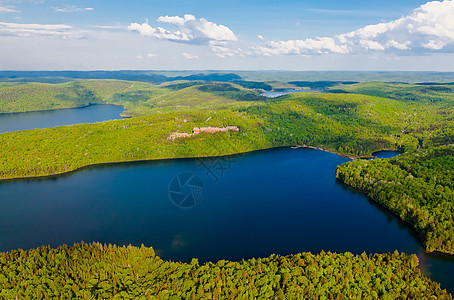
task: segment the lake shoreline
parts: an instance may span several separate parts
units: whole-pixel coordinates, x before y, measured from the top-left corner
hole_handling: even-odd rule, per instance
[[[231,154],[207,156],[189,157],[157,158],[153,159],[135,160],[126,161],[104,162],[86,165],[70,171],[47,175],[27,177],[21,177],[0,179],[0,182],[11,182],[25,180],[43,180],[63,176],[68,176],[84,169],[119,164],[117,165],[151,162],[166,162],[174,160],[188,160],[201,159],[245,155],[252,153],[261,151],[274,150],[291,147],[293,146],[280,146],[278,147],[274,147],[252,150],[243,152],[239,152]],[[414,229],[412,225],[399,217],[399,215],[369,196],[363,190],[355,188],[341,181],[340,182],[344,185],[359,192],[394,216],[401,221],[416,235],[419,242],[424,247],[424,238],[419,232]],[[302,149],[308,149],[326,152],[346,158],[351,159],[368,159],[373,158],[373,155],[369,157],[356,157],[338,153],[318,147],[305,145],[297,145],[295,150]],[[435,251],[429,251],[423,247],[426,253],[446,255],[450,257],[454,257],[454,253]],[[384,151],[394,151],[392,150],[386,149],[373,152],[372,154]]]
[[[160,158],[156,158],[136,160],[115,161],[109,162],[103,162],[90,164],[79,167],[73,170],[66,171],[52,174],[33,176],[20,177],[8,178],[0,178],[0,182],[16,181],[27,180],[35,180],[51,178],[69,175],[76,172],[80,171],[86,168],[97,167],[112,165],[119,164],[117,165],[125,164],[129,164],[151,162],[165,162],[173,160],[181,160],[202,159],[232,156],[249,154],[254,152],[270,150],[283,148],[287,148],[290,146],[281,146],[279,147],[274,147],[252,150],[247,151],[243,152],[238,152],[230,154],[221,155],[205,156],[194,156],[178,157]]]
[[[79,171],[89,168],[106,166],[118,164],[118,165],[125,164],[130,164],[152,162],[166,162],[174,160],[178,161],[183,160],[205,159],[212,158],[245,155],[261,151],[274,150],[288,148],[290,147],[295,150],[302,149],[308,149],[326,152],[342,157],[350,159],[369,159],[374,157],[372,156],[361,156],[361,157],[337,153],[333,151],[327,150],[320,147],[304,145],[296,145],[297,148],[292,148],[293,146],[284,146],[265,148],[223,155],[203,156],[189,156],[183,157],[161,158],[137,160],[106,162],[96,163],[85,165],[73,170],[52,174],[37,176],[24,177],[6,178],[0,178],[0,182],[12,182],[26,180],[44,180],[64,176],[68,176]],[[336,178],[342,184],[359,192],[404,223],[417,237],[421,245],[425,245],[423,243],[424,238],[420,233],[415,230],[411,224],[403,220],[394,212],[369,196],[368,196],[366,192],[360,189],[351,186],[343,182]],[[453,257],[454,253],[449,253],[438,251],[429,251],[425,250],[426,253],[436,253]],[[371,154],[383,151],[395,151],[388,149],[376,151]]]
[[[119,105],[103,103],[101,104],[93,104],[69,108],[22,112],[4,113],[0,113],[0,134],[20,132],[38,129],[54,128],[64,126],[70,126],[84,124],[91,124],[114,120],[120,120],[124,119],[121,115],[125,113],[125,108]]]
[[[352,159],[360,159],[363,157],[359,157],[351,155],[337,153],[333,151],[327,150],[320,147],[318,147],[303,145],[301,146],[297,145],[297,147],[310,149],[317,150],[334,154],[345,158]]]
[[[334,151],[327,150],[320,147],[310,146],[305,145],[299,146],[301,145],[296,145],[296,147],[301,148],[306,148],[311,149],[318,150],[330,153],[346,158],[353,160],[356,159],[369,159],[374,158],[374,154],[386,151],[398,152],[398,150],[396,149],[384,149],[373,152],[372,152],[370,156],[360,156],[350,155],[338,153]]]
[[[63,181],[67,180],[63,177],[73,175],[71,173],[87,168],[100,166],[99,167],[106,166],[104,170],[101,167],[100,170],[106,174],[110,174],[110,172],[114,172],[118,168],[125,168],[133,170],[142,166],[140,165],[132,165],[136,163],[150,163],[142,165],[145,167],[155,169],[161,165],[163,166],[172,165],[176,162],[184,159],[193,161],[188,163],[197,166],[197,159],[223,157],[221,156],[205,156],[203,157],[178,157],[162,159],[135,160],[116,162],[110,162],[87,165],[77,169],[59,174],[30,177],[15,179],[7,179],[10,181],[19,181],[27,178],[30,183],[34,180],[46,180],[49,177],[57,178],[56,176],[62,177]],[[328,153],[327,156],[333,158],[338,157],[336,165],[331,166],[329,170],[335,169],[337,165],[340,165],[347,160],[339,158],[343,156],[338,155],[331,151],[326,151],[317,147],[309,146],[305,147],[301,146],[300,149],[305,148],[312,149],[309,151],[305,151],[297,153],[293,153],[293,150],[290,150],[291,146],[284,146],[280,147],[272,147],[226,155],[223,156],[237,157],[239,161],[242,160],[249,153],[261,151],[264,152],[271,152],[279,161],[280,154],[279,150],[285,151],[286,155],[293,157],[305,157],[307,154],[310,157],[320,155],[321,152],[316,150],[321,150]],[[399,217],[384,206],[370,198],[363,191],[344,184],[344,185],[361,196],[366,196],[369,202],[378,208],[384,210],[380,213],[389,212],[390,217],[391,215],[401,222],[400,226],[412,233],[414,242],[418,245],[419,250],[415,252],[408,250],[407,251],[396,245],[394,249],[399,249],[399,251],[406,253],[418,253],[421,262],[425,256],[426,253],[440,254],[447,258],[444,259],[452,259],[451,255],[440,252],[431,252],[425,251],[425,248],[422,242],[423,240],[420,235],[416,232],[411,225],[403,221]],[[268,164],[273,162],[265,159],[269,156],[261,153],[257,155],[261,158],[261,163],[266,169]],[[290,174],[294,171],[295,166],[291,166],[285,173]],[[325,172],[326,177],[332,178],[332,171]],[[368,253],[385,253],[376,250],[372,251],[364,250]],[[312,174],[311,169],[305,170],[304,173],[308,174]],[[421,266],[421,271],[426,270],[423,263]],[[317,165],[318,161],[314,160],[313,167]],[[89,175],[93,171],[98,172],[94,169],[88,171]],[[298,181],[305,177],[297,178],[297,176],[291,176],[295,177]],[[357,224],[357,228],[362,228],[362,225]],[[41,182],[37,181],[36,184],[41,184]],[[319,253],[313,250],[312,253]],[[361,201],[365,201],[363,197]],[[392,250],[386,249],[388,250],[392,253]],[[177,174],[176,170],[174,174]],[[73,177],[79,177],[78,175]],[[9,184],[5,184],[6,187]],[[346,249],[341,251],[347,251]],[[310,203],[309,199],[307,199]]]
[[[357,188],[347,184],[336,177],[336,180],[341,183],[345,186],[359,192],[366,197],[371,201],[379,206],[405,224],[415,235],[420,243],[423,247],[426,254],[434,254],[445,255],[448,257],[454,257],[454,252],[452,253],[448,252],[444,252],[436,250],[431,251],[427,250],[425,246],[424,245],[424,237],[421,233],[416,230],[412,224],[400,218],[400,216],[389,208],[383,205],[379,202],[373,198],[368,195],[365,191],[359,188]]]
[[[89,103],[91,104],[80,106],[68,107],[51,109],[33,110],[26,111],[6,112],[0,112],[0,116],[7,115],[23,114],[28,113],[51,112],[55,112],[63,110],[75,109],[82,108],[86,108],[91,106],[104,105],[111,105],[121,107],[124,109],[126,108],[122,105],[107,103]],[[122,118],[126,118],[128,117],[124,117]]]
[[[185,157],[161,158],[138,160],[105,162],[90,164],[80,167],[76,169],[64,172],[46,175],[26,177],[6,178],[0,178],[0,182],[11,182],[25,180],[43,180],[56,177],[67,176],[87,168],[99,167],[118,164],[118,165],[151,162],[166,162],[174,160],[185,160],[202,159],[233,156],[241,155],[245,155],[256,152],[270,150],[274,150],[291,147],[293,146],[281,146],[277,147],[273,147],[247,151],[230,154],[220,155],[192,157],[189,156]],[[421,245],[423,245],[424,238],[420,233],[415,230],[411,224],[403,220],[394,212],[390,210],[390,209],[367,195],[365,191],[351,186],[335,178],[344,185],[359,192],[404,223],[417,237]],[[368,159],[373,158],[373,155],[365,157],[366,156],[359,157],[342,154],[319,147],[304,145],[296,145],[295,150],[302,149],[308,149],[326,152],[329,153],[353,160],[354,159]],[[425,249],[425,253],[438,253],[444,255],[454,256],[454,253],[448,253],[437,251],[428,251]],[[373,152],[372,154],[384,151],[395,151],[393,150],[386,149]]]
[[[102,162],[90,164],[85,165],[72,170],[50,174],[41,175],[33,176],[27,176],[7,178],[0,178],[0,182],[27,180],[53,178],[59,176],[63,176],[68,175],[86,168],[99,166],[106,165],[121,164],[126,163],[134,163],[167,161],[174,160],[196,159],[200,159],[222,157],[241,155],[243,155],[255,152],[269,150],[293,147],[295,146],[287,145],[285,146],[280,146],[265,148],[243,151],[245,152],[237,152],[229,154],[220,155],[204,156],[193,156],[177,157],[159,158],[155,158],[135,160],[114,161],[108,162]],[[368,157],[362,156],[357,156],[338,153],[333,151],[324,149],[320,147],[311,146],[305,145],[301,146],[296,144],[297,149],[305,149],[303,148],[326,152],[337,155],[341,157],[347,158],[352,160],[357,159],[363,159],[372,158],[373,156]],[[380,150],[373,153],[376,153],[382,151],[388,151],[386,150]]]

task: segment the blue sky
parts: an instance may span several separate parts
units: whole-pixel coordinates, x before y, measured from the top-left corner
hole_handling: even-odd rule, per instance
[[[131,69],[180,70],[184,69],[261,70],[404,70],[454,71],[454,0],[434,1],[430,2],[410,0],[355,1],[254,0],[204,1],[154,1],[150,0],[130,1],[114,1],[0,0],[0,70],[60,70]]]

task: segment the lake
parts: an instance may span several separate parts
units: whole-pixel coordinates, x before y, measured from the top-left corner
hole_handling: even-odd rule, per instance
[[[405,224],[361,194],[335,180],[335,167],[349,160],[331,153],[310,149],[281,148],[215,159],[189,159],[128,163],[90,167],[71,174],[51,178],[0,182],[0,252],[20,248],[27,249],[45,245],[57,246],[81,241],[152,246],[163,259],[189,262],[195,256],[202,262],[224,259],[235,260],[268,255],[272,253],[287,254],[309,251],[313,252],[326,251],[362,253],[382,253],[397,250],[418,255],[423,272],[449,290],[454,292],[454,259],[449,255],[427,255],[413,233]]]
[[[83,123],[91,123],[117,119],[121,119],[120,115],[124,110],[124,108],[120,106],[110,105],[91,105],[85,107],[45,111],[29,112],[22,113],[0,114],[0,133],[40,128],[44,128]]]
[[[382,150],[384,151],[380,151],[372,153],[372,159],[379,158],[391,158],[397,155],[398,153],[398,152],[390,150]]]
[[[272,90],[270,91],[266,91],[260,95],[270,98],[273,98],[285,95],[291,93],[311,92],[315,92],[313,91],[320,92],[324,90],[312,89],[308,89],[300,90],[288,89],[290,90],[280,91],[276,91]]]

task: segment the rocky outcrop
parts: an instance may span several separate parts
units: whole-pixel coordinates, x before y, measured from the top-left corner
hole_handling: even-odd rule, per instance
[[[194,127],[191,134],[187,133],[182,133],[174,132],[169,135],[169,139],[182,138],[190,137],[194,135],[197,135],[201,133],[209,133],[211,134],[219,132],[228,132],[230,131],[235,132],[239,132],[239,128],[236,126],[228,126],[226,127],[203,127],[197,128],[199,127]]]
[[[197,127],[193,128],[192,133],[194,135],[204,132],[208,133],[225,132],[231,131],[235,132],[239,132],[239,128],[236,126],[229,126],[225,127],[221,127],[223,128],[217,127],[203,127],[199,128]]]
[[[175,139],[176,138],[183,138],[192,136],[192,134],[184,133],[183,133],[174,132],[169,135],[169,138]]]

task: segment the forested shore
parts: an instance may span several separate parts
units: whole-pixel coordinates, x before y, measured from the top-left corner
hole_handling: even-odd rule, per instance
[[[454,255],[454,145],[426,149],[416,152],[408,153],[389,159],[357,160],[343,164],[337,168],[336,177],[344,183],[360,190],[372,199],[390,210],[417,231],[420,236],[427,251],[437,251]]]
[[[55,249],[43,247],[26,251],[17,250],[0,254],[0,297],[7,299],[47,299],[51,298],[82,299],[252,299],[260,298],[275,299],[331,298],[336,299],[368,298],[375,299],[381,298],[440,299],[452,299],[451,295],[421,273],[417,256],[397,252],[386,254],[362,254],[322,252],[318,254],[304,253],[286,256],[274,255],[263,258],[256,258],[234,262],[223,260],[202,265],[194,258],[190,264],[163,260],[156,255],[152,248],[127,246],[120,247],[95,243],[87,245],[83,243],[70,247],[63,245]]]

